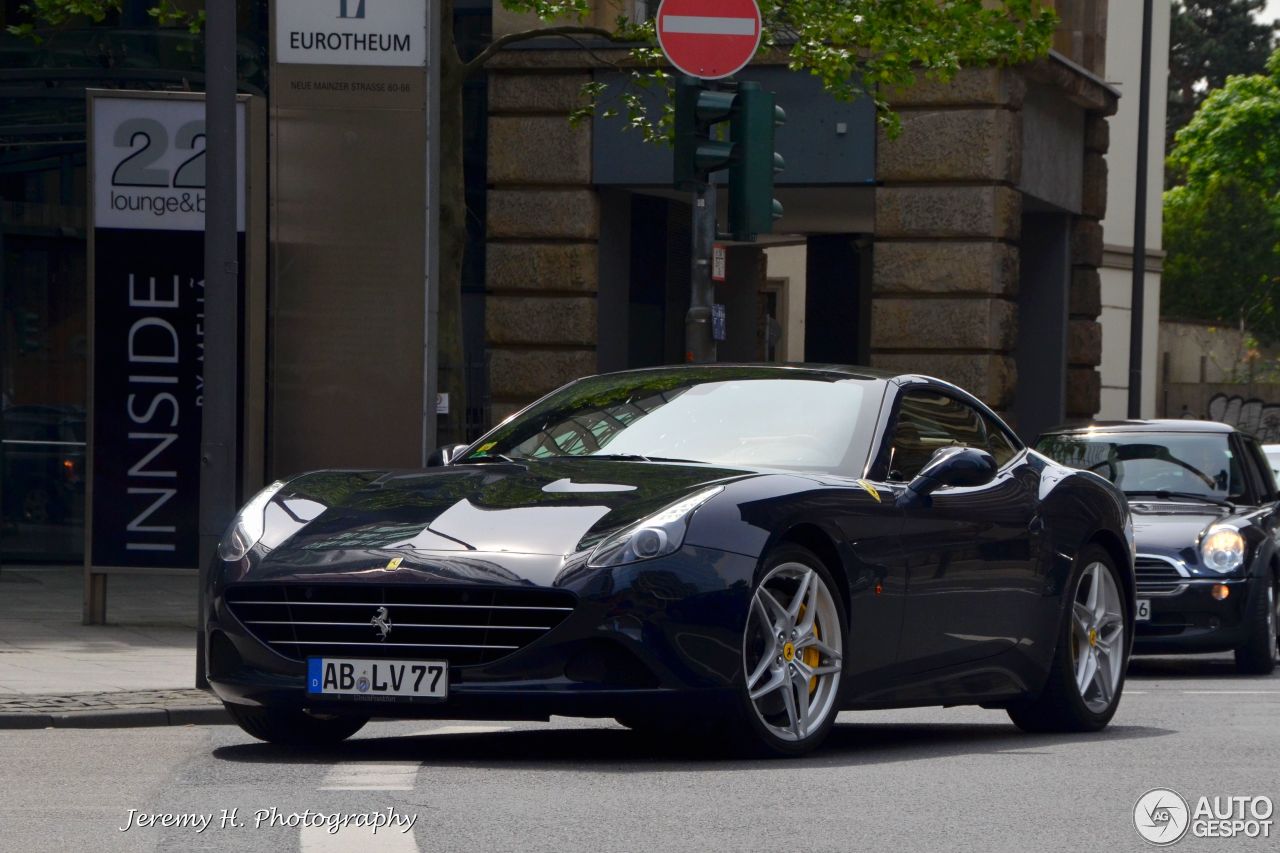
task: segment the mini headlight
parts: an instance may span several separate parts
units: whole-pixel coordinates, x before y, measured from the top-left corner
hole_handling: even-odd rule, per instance
[[[723,490],[723,486],[716,486],[696,493],[663,509],[635,525],[602,541],[591,554],[587,565],[595,568],[615,566],[664,556],[675,552],[682,546],[687,529],[689,517],[698,507]]]
[[[258,493],[246,503],[228,528],[218,545],[218,555],[223,561],[234,562],[243,558],[248,552],[262,537],[265,531],[265,513],[267,505],[273,496],[285,485],[284,481],[276,481]]]
[[[1216,527],[1209,530],[1201,543],[1200,550],[1202,561],[1205,566],[1219,573],[1232,572],[1244,563],[1245,541],[1237,529],[1229,527]]]

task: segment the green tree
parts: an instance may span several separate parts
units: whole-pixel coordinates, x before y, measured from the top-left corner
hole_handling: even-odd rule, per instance
[[[1280,52],[1279,48],[1267,59],[1265,74],[1229,77],[1221,88],[1210,92],[1190,122],[1178,134],[1168,160],[1169,171],[1180,184],[1164,194],[1164,243],[1168,250],[1162,293],[1162,313],[1172,317],[1220,323],[1253,335],[1265,343],[1280,341]]]
[[[1169,248],[1162,285],[1161,310],[1162,316],[1218,323],[1254,336],[1266,344],[1280,340],[1280,221],[1266,198],[1238,177],[1219,175],[1193,187],[1176,187],[1165,194],[1164,242]]]
[[[1209,91],[1222,87],[1230,75],[1262,73],[1271,48],[1278,25],[1261,23],[1255,15],[1267,5],[1267,0],[1174,0],[1170,28],[1168,104],[1166,124],[1167,148],[1173,148],[1175,134],[1189,122]]]
[[[1192,119],[1177,135],[1167,165],[1176,182],[1184,184],[1193,192],[1203,192],[1215,178],[1229,176],[1268,200],[1275,212],[1280,215],[1280,52],[1280,48],[1268,58],[1265,74],[1230,77],[1222,87],[1210,93]]]
[[[946,81],[963,66],[1026,63],[1047,53],[1057,17],[1038,0],[761,0],[765,29],[761,49],[785,59],[793,70],[817,75],[831,94],[844,99],[865,95],[873,99],[880,119],[892,129],[897,125],[887,97],[893,89],[912,85],[919,75]],[[429,0],[441,17],[441,208],[440,385],[451,394],[452,437],[460,437],[464,395],[461,317],[461,274],[467,235],[463,172],[463,85],[506,48],[536,38],[562,37],[582,47],[585,39],[627,48],[627,58],[616,65],[630,69],[636,88],[672,85],[657,49],[653,21],[632,21],[620,14],[610,29],[593,26],[598,6],[620,7],[620,0],[498,0],[508,12],[526,13],[539,19],[526,29],[499,36],[469,60],[460,55],[452,37],[453,0]],[[39,28],[64,26],[79,16],[99,21],[120,11],[124,0],[31,0],[23,7],[30,19],[10,29],[39,38]],[[633,125],[653,139],[668,136],[671,114],[647,115],[639,91],[631,90],[621,97]],[[151,13],[162,22],[199,28],[199,19],[181,11],[192,4],[155,0]],[[579,119],[589,115],[601,89],[587,85]]]

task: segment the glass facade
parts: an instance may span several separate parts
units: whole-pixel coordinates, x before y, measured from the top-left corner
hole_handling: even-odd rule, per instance
[[[11,35],[6,28],[26,21],[20,0],[0,0],[0,510],[0,559],[6,562],[52,561],[79,562],[83,552],[85,421],[88,341],[86,324],[87,262],[85,90],[95,88],[202,91],[204,58],[201,39],[180,26],[161,26],[148,12],[148,0],[125,0],[122,11],[96,23],[85,19],[32,37]],[[266,90],[267,0],[238,0],[240,91],[259,94]],[[197,10],[204,4],[187,1],[177,6]]]

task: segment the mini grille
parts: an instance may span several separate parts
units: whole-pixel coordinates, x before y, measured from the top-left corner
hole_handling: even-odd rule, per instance
[[[1171,563],[1159,558],[1138,556],[1135,563],[1135,578],[1138,591],[1151,594],[1172,593],[1185,583],[1185,579]]]
[[[286,657],[302,660],[308,657],[404,658],[445,659],[454,667],[491,663],[525,647],[562,622],[572,612],[577,598],[564,590],[524,588],[474,587],[467,588],[395,585],[359,585],[254,584],[228,587],[225,600],[232,613],[259,639]],[[391,627],[384,638],[376,622],[382,608],[386,609],[386,623]]]

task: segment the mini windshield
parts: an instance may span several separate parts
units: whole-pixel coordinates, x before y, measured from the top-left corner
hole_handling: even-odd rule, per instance
[[[870,435],[880,399],[879,382],[812,371],[722,367],[647,371],[592,377],[569,385],[487,435],[464,460],[472,463],[486,458],[533,459],[570,456],[702,463],[716,465],[859,472],[866,460]]]
[[[1144,433],[1088,433],[1052,435],[1042,437],[1036,449],[1065,465],[1091,471],[1105,477],[1127,493],[1153,497],[1162,492],[1179,493],[1183,496],[1201,495],[1209,499],[1238,501],[1244,497],[1246,487],[1240,463],[1233,453],[1225,433],[1156,432]]]

